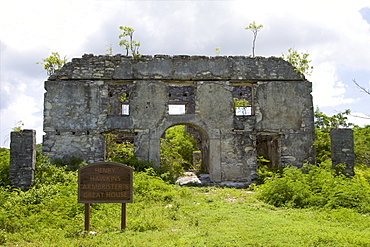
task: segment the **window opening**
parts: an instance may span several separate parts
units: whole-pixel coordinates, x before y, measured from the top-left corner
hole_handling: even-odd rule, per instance
[[[136,132],[125,132],[115,131],[111,131],[103,134],[105,138],[105,143],[106,155],[105,159],[108,161],[113,161],[126,164],[126,162],[135,160],[134,153],[134,140]]]
[[[169,115],[178,115],[185,114],[186,112],[186,105],[184,104],[168,104],[168,111]]]
[[[236,107],[235,111],[235,115],[238,116],[247,116],[252,115],[252,107],[250,106],[248,107]]]
[[[232,96],[233,94],[234,111],[236,116],[248,116],[253,115],[253,111],[252,92],[252,86],[247,85],[244,85],[240,86],[234,86]]]
[[[129,115],[129,105],[127,102],[126,104],[122,104],[122,108],[121,115]]]
[[[130,100],[128,91],[129,91],[128,85],[126,84],[123,85],[121,84],[117,85],[109,85],[108,88],[108,97],[109,95],[108,102],[108,114],[118,116],[116,115],[128,116],[129,114],[129,104]]]
[[[176,84],[178,85],[168,85],[168,113],[171,115],[187,114],[191,114],[195,113],[195,90],[194,85],[180,85]]]
[[[234,98],[234,103],[235,115],[238,116],[245,116],[252,115],[252,108],[249,102],[245,99],[240,99]]]

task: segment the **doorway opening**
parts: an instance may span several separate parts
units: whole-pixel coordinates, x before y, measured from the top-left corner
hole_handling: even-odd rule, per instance
[[[136,171],[140,172],[152,167],[151,163],[140,159],[135,156],[135,139],[138,132],[122,131],[110,131],[102,134],[105,138],[105,161],[121,163],[126,165],[132,168]]]
[[[266,165],[269,168],[276,168],[280,167],[280,136],[278,135],[257,135],[257,154],[259,158],[262,165]]]
[[[197,126],[188,124],[180,124],[169,127],[161,136],[160,157],[160,168],[168,171],[170,176],[172,176],[172,181],[183,175],[185,171],[194,173],[195,174],[209,174],[209,138],[203,130]]]

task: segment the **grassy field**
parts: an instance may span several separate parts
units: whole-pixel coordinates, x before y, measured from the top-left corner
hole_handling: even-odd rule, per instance
[[[257,200],[255,194],[245,189],[238,189],[207,187],[197,188],[193,187],[187,188],[164,184],[160,180],[149,181],[143,176],[136,183],[136,194],[135,203],[127,204],[127,229],[120,232],[120,204],[92,204],[91,215],[91,233],[83,233],[84,221],[83,204],[77,204],[76,185],[70,185],[63,188],[60,185],[54,195],[38,203],[28,204],[27,209],[29,213],[22,212],[21,206],[13,204],[15,210],[14,215],[23,214],[19,217],[12,215],[11,220],[19,221],[20,225],[15,222],[9,223],[0,233],[3,246],[337,246],[370,246],[370,224],[369,215],[363,215],[350,209],[325,210],[315,209],[299,209],[277,208]],[[10,213],[6,208],[12,205],[4,205],[1,213]],[[20,203],[19,199],[13,198],[13,203]],[[144,191],[146,182],[148,190]]]
[[[165,182],[155,174],[153,169],[134,173],[134,203],[127,204],[127,228],[121,232],[121,204],[97,203],[91,205],[91,233],[84,232],[84,204],[77,203],[77,172],[63,167],[58,167],[49,163],[47,158],[39,155],[36,165],[35,183],[31,190],[24,192],[8,188],[7,178],[9,163],[9,152],[5,150],[0,161],[0,225],[0,246],[79,246],[83,247],[102,246],[260,246],[266,247],[273,246],[333,246],[337,247],[370,246],[370,169],[358,170],[356,176],[350,179],[344,176],[335,175],[329,166],[312,166],[304,169],[286,168],[282,176],[267,180],[265,184],[254,186],[255,190],[213,187],[182,187]]]

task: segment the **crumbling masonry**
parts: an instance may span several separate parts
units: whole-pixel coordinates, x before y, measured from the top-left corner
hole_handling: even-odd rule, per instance
[[[271,161],[268,166],[285,166],[289,164],[299,167],[305,162],[314,162],[315,152],[313,147],[314,135],[313,107],[311,94],[312,84],[297,74],[289,63],[279,58],[180,56],[168,56],[164,55],[144,56],[135,58],[121,55],[109,56],[85,55],[81,58],[74,58],[45,82],[44,121],[44,130],[43,153],[49,156],[52,160],[57,158],[66,159],[71,156],[78,157],[90,163],[105,160],[105,133],[113,131],[121,133],[122,138],[134,141],[135,147],[135,155],[141,159],[153,161],[155,166],[159,166],[160,154],[160,139],[169,127],[180,124],[188,126],[187,130],[194,136],[201,151],[203,169],[209,172],[211,180],[216,183],[226,183],[230,182],[248,184],[256,179],[257,158],[263,156]],[[248,105],[234,107],[234,99],[249,101]],[[181,110],[172,112],[174,107]]]
[[[11,133],[10,153],[10,157],[9,178],[12,186],[19,189],[25,191],[32,187],[34,179],[35,168],[36,158],[36,130],[25,129],[27,130],[21,130],[17,132],[13,131]]]

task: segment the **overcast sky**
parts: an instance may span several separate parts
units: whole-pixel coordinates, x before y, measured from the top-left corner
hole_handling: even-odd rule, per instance
[[[220,55],[252,55],[252,32],[244,29],[253,21],[264,26],[257,36],[256,56],[280,56],[292,47],[299,52],[309,53],[314,69],[312,75],[307,77],[313,84],[313,93],[314,105],[329,116],[347,109],[360,116],[370,115],[370,110],[367,106],[370,101],[370,96],[360,91],[351,80],[355,79],[365,87],[370,89],[370,0],[365,0],[309,0],[305,1],[293,0],[265,0],[173,1],[125,1],[63,0],[33,1],[0,0],[0,97],[0,147],[9,147],[9,132],[21,120],[24,124],[24,128],[36,129],[38,144],[42,141],[43,96],[44,92],[43,83],[48,78],[41,64],[35,64],[55,51],[69,60],[74,57],[81,57],[84,53],[105,54],[110,43],[114,54],[120,53],[125,54],[125,50],[118,45],[119,26],[129,26],[135,28],[134,39],[141,42],[140,53],[151,55],[160,54],[179,55],[183,54],[215,56],[215,47],[220,47]],[[370,124],[370,120],[362,118],[351,118],[351,121],[361,125]]]

